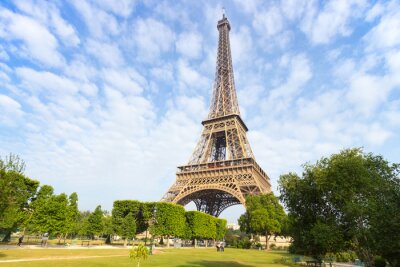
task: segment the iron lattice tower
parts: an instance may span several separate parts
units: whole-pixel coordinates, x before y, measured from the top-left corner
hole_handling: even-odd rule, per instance
[[[229,35],[230,27],[228,19],[223,15],[217,26],[219,33],[218,52],[212,101],[207,119],[202,122],[204,127],[199,141],[187,165],[178,167],[175,182],[161,200],[165,201],[185,205],[193,201],[198,210],[218,217],[223,210],[233,205],[241,204],[245,205],[245,197],[248,195],[272,192],[268,176],[256,162],[246,135],[248,128],[241,119],[234,81]]]

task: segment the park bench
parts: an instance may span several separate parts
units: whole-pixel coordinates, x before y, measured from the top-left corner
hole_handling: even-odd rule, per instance
[[[90,240],[82,240],[81,242],[81,246],[83,246],[85,243],[89,248],[90,242]]]
[[[309,266],[317,266],[318,262],[315,260],[308,260],[307,262],[306,260],[306,265]]]

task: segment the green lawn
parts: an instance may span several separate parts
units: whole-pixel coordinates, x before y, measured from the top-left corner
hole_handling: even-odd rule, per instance
[[[70,249],[12,249],[4,250],[0,251],[0,266],[49,266],[53,267],[57,266],[135,266],[137,265],[128,258],[128,249],[84,249],[80,250]],[[174,266],[178,267],[189,266],[201,266],[214,267],[221,266],[238,267],[269,266],[284,267],[285,265],[274,263],[283,257],[288,257],[289,254],[282,252],[269,252],[252,250],[230,249],[225,249],[225,252],[216,252],[215,249],[165,249],[156,254],[151,256],[139,266],[159,266],[165,267]],[[12,259],[29,259],[32,261],[18,262],[1,262],[2,261]],[[68,257],[84,257],[87,256],[103,256],[98,258],[74,259],[64,259]],[[33,261],[38,258],[45,258],[47,260]],[[61,257],[63,259],[56,259]]]

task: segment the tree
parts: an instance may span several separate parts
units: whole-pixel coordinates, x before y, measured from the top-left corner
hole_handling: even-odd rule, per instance
[[[167,236],[167,247],[169,247],[169,236],[179,237],[183,237],[185,233],[186,221],[184,208],[180,205],[169,203],[164,202],[160,202],[155,204],[154,215],[155,220],[151,226],[150,229],[151,234],[155,236]]]
[[[225,235],[227,231],[227,221],[224,219],[220,219],[216,218],[216,238],[217,240],[221,240],[224,239]]]
[[[239,219],[239,223],[241,230],[249,233],[260,234],[260,235],[264,234],[266,237],[266,249],[269,249],[269,239],[272,235],[276,235],[280,234],[284,223],[286,219],[286,215],[277,197],[270,193],[269,194],[253,196],[248,196],[246,199],[246,213],[242,215]]]
[[[116,234],[120,236],[124,236],[124,219],[128,214],[132,214],[136,221],[136,232],[142,232],[147,229],[147,225],[143,217],[145,212],[145,216],[152,216],[146,211],[143,212],[144,204],[138,201],[132,200],[118,200],[113,202],[112,217],[112,223]]]
[[[30,204],[36,194],[39,182],[32,180],[24,175],[23,174],[25,167],[25,163],[17,156],[11,154],[3,160],[0,157],[0,232],[5,234],[3,241],[8,241],[12,232],[17,230],[21,226],[25,224],[29,219],[31,215]]]
[[[125,240],[125,244],[124,244],[126,247],[127,240],[130,239],[134,238],[136,234],[136,223],[134,215],[131,213],[130,213],[123,219],[122,230],[121,234],[122,232],[121,238],[122,236]]]
[[[79,216],[78,201],[78,196],[76,192],[75,192],[70,195],[68,199],[68,203],[66,209],[66,224],[64,236],[64,242],[68,234],[76,234],[76,228],[78,221]]]
[[[115,233],[113,224],[112,223],[112,218],[108,211],[104,211],[103,214],[103,223],[104,227],[103,234],[106,238],[105,243],[107,244],[111,244],[111,239],[114,233]],[[136,224],[135,226],[135,231],[136,229]]]
[[[89,236],[88,229],[88,217],[90,216],[91,212],[89,211],[79,211],[78,219],[77,222],[76,227],[74,231],[76,233],[80,236]]]
[[[381,157],[365,153],[360,149],[347,149],[328,158],[323,158],[314,164],[305,164],[302,178],[293,172],[281,176],[279,183],[281,198],[289,212],[290,232],[293,239],[292,251],[313,256],[319,260],[328,252],[338,252],[346,250],[355,250],[360,258],[365,262],[366,266],[372,266],[374,257],[378,255],[384,256],[393,266],[397,266],[397,260],[400,250],[400,207],[399,164],[390,164]]]
[[[94,236],[98,236],[102,234],[104,229],[103,218],[103,212],[100,205],[98,205],[94,211],[90,214],[87,220],[87,232],[91,238],[94,238]]]
[[[133,247],[130,251],[130,255],[129,255],[131,259],[137,261],[137,266],[140,267],[140,262],[147,259],[148,255],[149,251],[148,253],[147,247],[141,244],[136,247]]]
[[[72,222],[69,218],[70,214],[69,205],[69,200],[66,194],[63,193],[58,195],[53,195],[53,188],[47,185],[43,185],[38,192],[36,199],[32,203],[31,207],[33,211],[32,217],[29,225],[29,229],[35,232],[44,233],[46,232],[50,234],[58,236],[60,240],[66,233],[68,233],[72,228],[70,224]]]
[[[203,213],[198,211],[189,211],[187,212],[186,213],[186,217],[189,228],[191,233],[190,234],[194,239],[195,245],[196,247],[196,239],[215,239],[217,234],[216,222],[216,218],[208,214]]]

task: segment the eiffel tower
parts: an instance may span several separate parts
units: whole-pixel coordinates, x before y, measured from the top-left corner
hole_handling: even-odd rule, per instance
[[[222,19],[218,21],[217,28],[219,32],[218,53],[212,101],[207,119],[201,123],[204,127],[199,141],[187,165],[179,166],[176,175],[176,180],[164,196],[161,201],[176,203],[184,206],[193,201],[198,210],[218,217],[222,211],[231,206],[239,204],[245,205],[245,196],[271,192],[269,177],[256,162],[246,135],[248,129],[244,122],[241,118],[236,94],[229,37],[230,24],[224,13]]]

